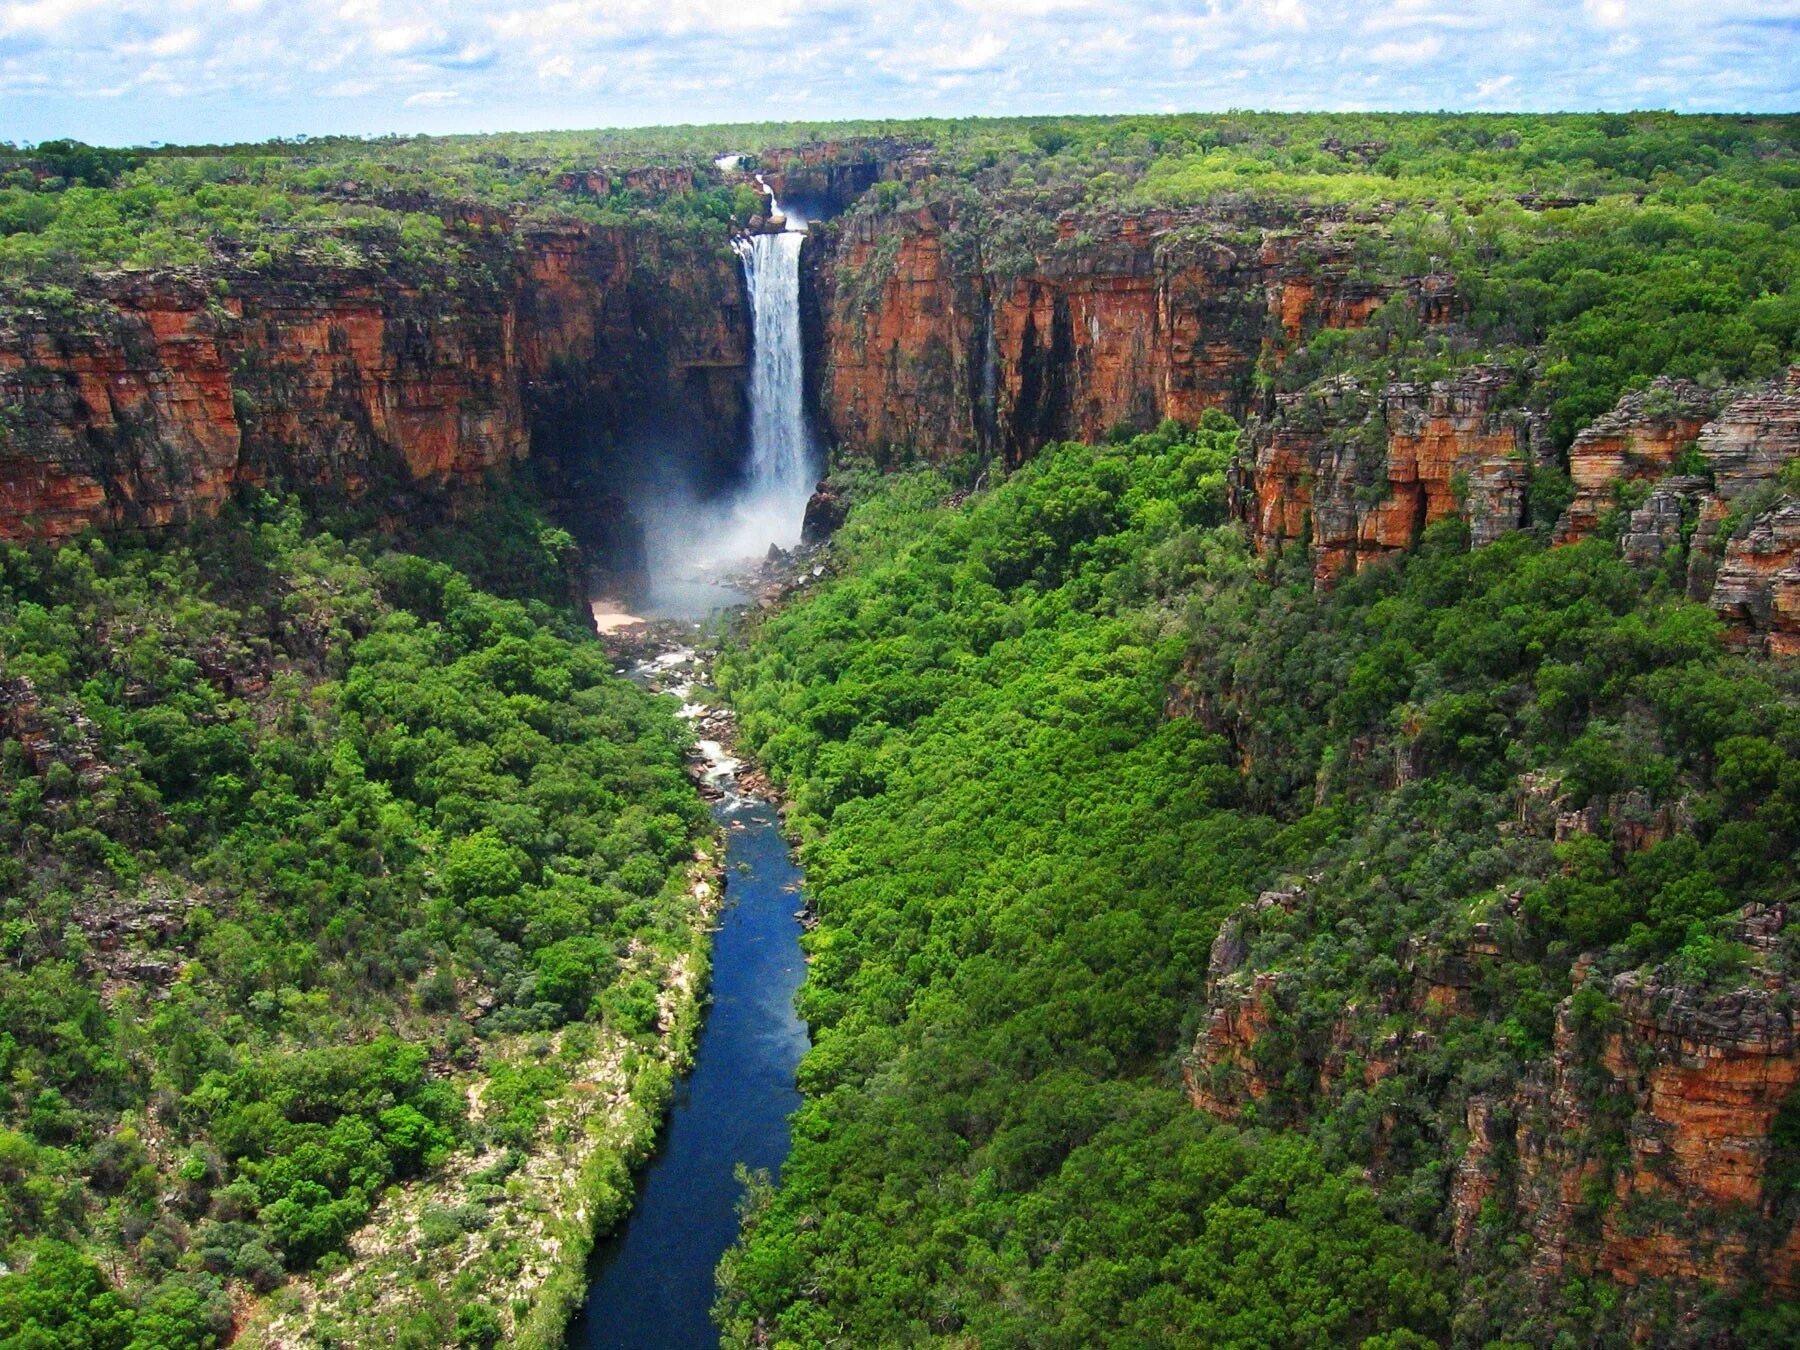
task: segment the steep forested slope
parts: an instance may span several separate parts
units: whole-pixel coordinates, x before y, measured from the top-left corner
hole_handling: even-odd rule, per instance
[[[839,580],[758,628],[724,672],[748,739],[789,788],[819,916],[803,1007],[816,1026],[794,1151],[778,1191],[755,1195],[742,1248],[726,1263],[723,1307],[733,1341],[1032,1344],[1294,1344],[1626,1337],[1630,1327],[1695,1338],[1729,1324],[1753,1339],[1770,1310],[1706,1302],[1705,1289],[1757,1291],[1753,1264],[1645,1272],[1642,1290],[1594,1277],[1585,1217],[1568,1215],[1563,1278],[1537,1265],[1555,1235],[1499,1184],[1476,1196],[1480,1241],[1459,1237],[1450,1181],[1467,1152],[1466,1103],[1524,1093],[1555,1038],[1605,1119],[1569,1149],[1631,1172],[1611,1133],[1632,1124],[1608,1103],[1601,1037],[1612,974],[1644,969],[1702,1001],[1710,989],[1786,986],[1788,941],[1743,946],[1738,927],[1793,886],[1796,708],[1789,671],[1723,652],[1715,616],[1619,560],[1610,540],[1548,550],[1540,531],[1474,551],[1454,525],[1435,530],[1423,554],[1316,596],[1305,557],[1258,560],[1224,515],[1222,474],[1236,434],[1213,414],[1197,433],[1167,429],[1114,447],[1059,446],[960,508],[932,476],[903,477],[854,514],[838,547]],[[1478,924],[1495,951],[1462,1004],[1407,1018],[1434,969],[1424,953]],[[1752,1249],[1768,1256],[1794,1225],[1774,1162]],[[1711,1221],[1674,1191],[1633,1220],[1641,1237]],[[1215,1039],[1218,989],[1237,980],[1253,1012]],[[1558,842],[1521,808],[1547,793],[1572,820]],[[1569,1185],[1601,1198],[1608,1174],[1574,1160]]]
[[[629,1197],[623,1167],[648,1141],[692,1007],[671,973],[704,961],[686,867],[707,823],[680,766],[684,734],[667,710],[613,676],[597,645],[565,638],[554,610],[483,594],[448,566],[311,532],[296,509],[265,498],[186,543],[153,548],[93,540],[0,558],[0,660],[4,669],[4,963],[0,965],[0,1138],[5,1177],[0,1342],[20,1346],[213,1346],[244,1325],[250,1296],[314,1269],[276,1305],[314,1338],[403,1331],[423,1344],[513,1336],[540,1313],[553,1332],[594,1226]],[[384,1246],[406,1254],[375,1275]]]

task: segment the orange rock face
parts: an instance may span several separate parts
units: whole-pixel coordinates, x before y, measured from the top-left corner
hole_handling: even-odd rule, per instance
[[[1711,605],[1727,622],[1727,637],[1734,645],[1776,656],[1800,656],[1800,499],[1785,496],[1775,507],[1754,519],[1747,532],[1730,540],[1712,590]]]
[[[1276,994],[1276,977],[1265,973],[1225,990],[1215,998],[1194,1054],[1182,1065],[1183,1080],[1194,1107],[1223,1119],[1238,1119],[1247,1103],[1267,1100],[1274,1085],[1266,1080],[1254,1057],[1261,1039],[1271,1030]]]
[[[1304,972],[1259,966],[1253,955],[1266,912],[1274,905],[1305,918],[1303,895],[1269,892],[1226,922],[1212,949],[1201,1029],[1182,1069],[1193,1105],[1222,1118],[1239,1118],[1254,1103],[1259,1121],[1302,1124],[1329,1104],[1345,1106],[1397,1075],[1416,1141],[1399,1174],[1418,1167],[1417,1131],[1438,1140],[1449,1183],[1443,1202],[1454,1249],[1467,1267],[1481,1270],[1496,1234],[1515,1234],[1529,1243],[1522,1268],[1528,1285],[1549,1293],[1573,1275],[1600,1273],[1622,1284],[1668,1280],[1680,1299],[1704,1290],[1765,1290],[1786,1299],[1800,1292],[1800,1234],[1769,1182],[1779,1112],[1800,1081],[1800,1052],[1789,985],[1779,963],[1754,954],[1748,977],[1722,992],[1691,987],[1662,970],[1626,972],[1603,982],[1605,1017],[1582,1026],[1569,999],[1558,1010],[1550,1054],[1507,1083],[1458,1099],[1426,1070],[1461,1020],[1504,1017],[1507,1008],[1484,1002],[1487,971],[1508,954],[1500,925],[1478,922],[1463,938],[1409,942],[1402,982],[1368,1007],[1345,1004],[1329,1025],[1307,1029],[1300,1015]],[[1740,919],[1738,938],[1755,954],[1776,952],[1787,916],[1781,908],[1750,907]],[[1378,1180],[1388,1175],[1395,1120],[1385,1113],[1370,1118],[1362,1159]],[[1517,917],[1510,900],[1496,914]],[[1590,978],[1578,962],[1574,982]]]
[[[1558,526],[1557,537],[1566,542],[1591,532],[1623,483],[1639,480],[1655,484],[1627,519],[1620,540],[1624,557],[1642,566],[1685,562],[1689,596],[1710,603],[1726,622],[1727,638],[1736,647],[1778,656],[1800,655],[1800,501],[1781,492],[1781,474],[1800,454],[1800,367],[1780,381],[1751,389],[1718,406],[1720,397],[1689,383],[1659,380],[1646,390],[1627,394],[1615,409],[1577,436],[1569,463],[1579,493]],[[1688,464],[1677,464],[1681,450],[1692,447]]]
[[[737,416],[748,337],[736,269],[723,250],[716,266],[683,267],[681,286],[657,282],[656,243],[623,230],[571,227],[482,244],[480,272],[419,286],[367,269],[308,268],[275,274],[236,273],[226,294],[190,277],[120,276],[98,279],[79,317],[26,314],[0,337],[0,538],[63,539],[91,526],[153,528],[211,515],[239,483],[285,482],[355,496],[379,482],[398,482],[453,496],[528,453],[532,402],[544,390],[581,382],[594,388],[601,414],[623,419],[634,396],[649,393],[730,423]]]
[[[880,454],[894,447],[936,458],[983,450],[1017,463],[1053,438],[1099,439],[1120,424],[1143,430],[1166,416],[1191,421],[1212,406],[1242,412],[1249,402],[1251,373],[1267,342],[1327,326],[1359,326],[1387,296],[1349,276],[1348,248],[1335,242],[1329,222],[1233,232],[1198,217],[1167,212],[1059,222],[1060,238],[1039,242],[1030,256],[984,257],[999,246],[960,231],[953,210],[937,206],[902,219],[861,216],[817,233],[812,249],[825,323],[820,375],[820,405],[835,439],[853,450]]]
[[[344,276],[245,296],[242,322],[232,335],[243,432],[242,478],[255,482],[272,475],[360,494],[374,475],[394,464],[409,480],[439,488],[465,483],[524,454],[526,441],[514,352],[512,316],[504,304],[429,305],[413,292]]]
[[[230,366],[223,333],[233,320],[229,311],[211,308],[199,287],[123,290],[103,320],[76,328],[50,321],[0,334],[0,470],[0,536],[61,539],[92,525],[166,524],[213,512],[228,494],[237,470],[240,435],[234,412]]]
[[[1336,381],[1298,394],[1278,396],[1274,417],[1251,424],[1248,447],[1234,475],[1234,502],[1261,552],[1303,539],[1311,542],[1316,579],[1324,583],[1415,545],[1426,525],[1458,515],[1469,521],[1476,541],[1485,544],[1523,523],[1529,471],[1539,438],[1537,423],[1521,409],[1509,404],[1511,377],[1495,367],[1475,367],[1450,381],[1393,384],[1373,395],[1350,382]]]
[[[1577,494],[1557,527],[1557,539],[1566,541],[1591,534],[1602,514],[1612,506],[1618,485],[1636,480],[1657,481],[1669,473],[1683,447],[1693,444],[1715,408],[1715,396],[1692,382],[1658,379],[1647,389],[1626,394],[1612,411],[1597,419],[1578,434],[1569,451],[1569,473]]]
[[[1625,1156],[1610,1169],[1610,1200],[1601,1207],[1597,1238],[1577,1222],[1578,1210],[1593,1207],[1595,1190],[1576,1183],[1603,1174],[1592,1165],[1598,1144],[1594,1092],[1565,1009],[1559,1021],[1543,1119],[1520,1123],[1520,1156],[1534,1162],[1525,1195],[1537,1208],[1538,1263],[1545,1273],[1594,1268],[1627,1285],[1646,1279],[1703,1280],[1729,1288],[1755,1285],[1790,1298],[1800,1286],[1792,1233],[1771,1243],[1755,1231],[1767,1197],[1765,1179],[1775,1118],[1787,1094],[1800,1079],[1800,1049],[1782,992],[1762,987],[1710,996],[1633,971],[1613,979],[1609,994],[1621,1011],[1617,1026],[1606,1034],[1597,1060],[1628,1116],[1623,1133]]]

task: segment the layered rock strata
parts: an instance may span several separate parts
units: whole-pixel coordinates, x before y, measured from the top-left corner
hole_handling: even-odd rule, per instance
[[[1277,397],[1274,415],[1252,424],[1233,476],[1233,502],[1260,552],[1305,539],[1311,544],[1315,575],[1322,584],[1415,545],[1428,525],[1457,515],[1469,521],[1475,542],[1488,543],[1523,523],[1531,468],[1543,445],[1541,421],[1523,410],[1512,375],[1497,366],[1476,366],[1448,380],[1391,384],[1373,392],[1344,379]]]
[[[810,266],[822,314],[817,355],[820,412],[835,440],[855,452],[945,459],[976,451],[1017,463],[1048,441],[1063,438],[1098,440],[1120,426],[1144,430],[1167,416],[1191,422],[1210,407],[1247,411],[1254,369],[1265,351],[1318,328],[1362,325],[1391,292],[1358,276],[1338,221],[1313,217],[1269,226],[1172,211],[1094,218],[1066,215],[1034,242],[1021,242],[964,221],[952,205],[939,204],[899,216],[857,215],[817,232]],[[1454,287],[1436,276],[1415,287],[1421,312],[1441,316],[1454,309]]]

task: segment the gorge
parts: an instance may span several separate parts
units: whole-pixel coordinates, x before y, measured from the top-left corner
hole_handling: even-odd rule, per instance
[[[37,1208],[10,1217],[0,1299],[49,1253],[145,1308],[194,1293],[248,1344],[342,1343],[403,1320],[427,1344],[556,1344],[596,1229],[592,1300],[570,1344],[707,1343],[715,1257],[721,1343],[1784,1344],[1800,1282],[1800,1057],[1792,1027],[1800,421],[1792,118],[1242,116],[650,132],[604,157],[580,137],[259,156],[145,159],[206,253],[146,266],[101,256],[14,266],[0,295],[0,484],[13,960],[0,983],[9,1021],[101,1029],[154,1015],[195,1058],[95,1029],[143,1087],[93,1096],[72,1038],[21,1041],[3,1123]],[[721,634],[712,691],[681,683],[686,715],[726,715],[783,807],[700,806],[682,782],[675,708],[612,679],[647,653],[694,642],[695,596],[740,583],[773,547],[774,569]],[[637,588],[653,625],[593,638],[570,609]],[[781,830],[807,869],[801,1023],[790,1019],[794,893]],[[291,858],[290,799],[317,813],[334,862]],[[230,192],[262,202],[255,229],[206,216]],[[781,1173],[739,1198],[734,1160]],[[317,1043],[380,1050],[326,1063]]]

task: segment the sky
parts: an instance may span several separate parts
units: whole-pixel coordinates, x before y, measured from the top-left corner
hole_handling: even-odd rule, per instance
[[[496,131],[727,121],[1072,112],[1344,109],[1792,111],[1800,106],[1800,0],[1052,0],[321,0],[0,0],[0,139],[24,143],[64,135],[104,144],[246,140],[297,134]]]

